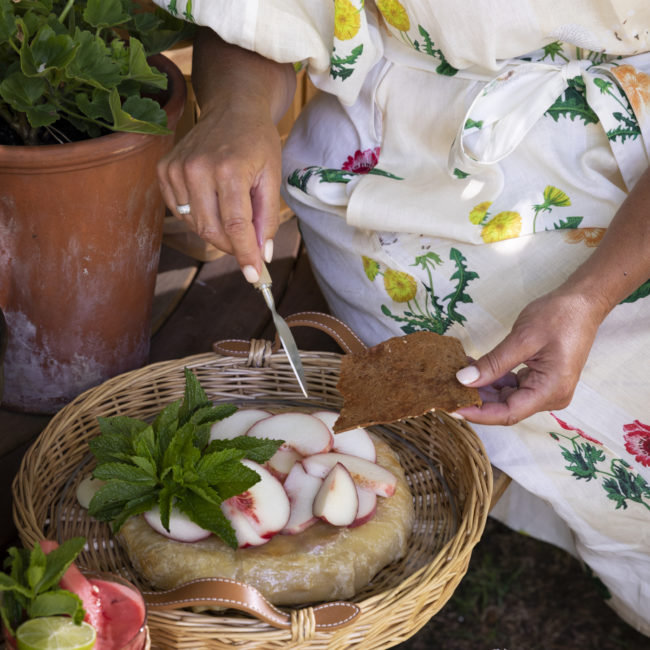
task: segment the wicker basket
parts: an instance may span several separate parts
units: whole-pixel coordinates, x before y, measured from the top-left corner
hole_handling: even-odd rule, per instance
[[[388,426],[372,427],[372,431],[397,449],[412,491],[416,517],[407,556],[385,568],[353,600],[362,610],[355,620],[340,629],[324,631],[314,629],[311,606],[291,611],[291,629],[279,629],[237,611],[211,613],[185,609],[165,611],[150,610],[148,620],[153,648],[242,648],[254,650],[280,648],[375,649],[392,647],[414,635],[446,603],[467,570],[472,549],[480,539],[488,513],[493,486],[491,467],[481,442],[468,425],[442,413],[433,413]],[[305,405],[339,410],[342,401],[337,389],[341,355],[333,352],[301,352],[311,398],[303,398],[283,351],[263,355],[250,355],[245,359],[208,353],[156,364],[121,375],[79,396],[57,414],[26,453],[13,485],[14,517],[23,545],[30,546],[45,536],[62,540],[74,535],[85,535],[90,542],[79,558],[81,567],[119,572],[145,590],[152,589],[135,572],[119,546],[114,544],[108,526],[92,520],[75,500],[75,487],[92,466],[86,442],[98,434],[97,416],[129,415],[143,419],[152,418],[164,405],[183,396],[185,366],[195,372],[211,400],[239,403]]]

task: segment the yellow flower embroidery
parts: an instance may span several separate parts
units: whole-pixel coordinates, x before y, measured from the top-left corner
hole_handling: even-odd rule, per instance
[[[384,274],[384,284],[386,291],[392,300],[396,302],[407,302],[415,297],[417,290],[417,283],[414,277],[404,272],[388,269]]]
[[[475,225],[480,224],[485,217],[489,208],[493,203],[490,201],[485,201],[478,204],[470,211],[469,216],[470,222]]]
[[[647,116],[650,112],[650,75],[636,70],[633,66],[627,64],[613,68],[612,73],[616,78],[620,84],[628,98],[635,114],[640,123],[642,120],[642,116]]]
[[[386,21],[388,23],[394,27],[399,31],[408,31],[410,27],[410,21],[407,12],[399,0],[376,0],[376,5]]]
[[[571,205],[571,201],[565,192],[549,184],[545,189],[543,194],[545,207],[555,206],[558,207],[565,207]]]
[[[522,225],[522,219],[518,212],[505,211],[497,214],[482,228],[481,236],[485,243],[491,243],[519,236]]]
[[[573,229],[565,231],[565,238],[568,243],[573,244],[577,244],[583,242],[588,247],[597,247],[600,243],[606,231],[606,228],[594,227],[587,228]]]
[[[365,256],[362,256],[362,260],[364,271],[366,275],[370,281],[374,281],[374,280],[378,273],[379,267],[378,263],[374,260]]]
[[[359,10],[355,7],[350,0],[335,0],[335,24],[334,29],[335,37],[340,40],[348,40],[354,37],[359,31],[361,22]]]

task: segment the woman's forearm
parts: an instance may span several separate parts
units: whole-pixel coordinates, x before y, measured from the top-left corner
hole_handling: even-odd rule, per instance
[[[282,64],[266,59],[255,53],[227,43],[210,29],[203,27],[198,30],[194,41],[192,75],[193,86],[201,111],[233,109],[239,111],[244,111],[248,108],[256,110],[268,110],[274,122],[278,122],[291,104],[296,86],[295,75],[292,64]]]
[[[650,167],[642,176],[617,212],[599,246],[594,252],[568,279],[564,285],[579,293],[600,307],[603,318],[619,303],[650,278]]]

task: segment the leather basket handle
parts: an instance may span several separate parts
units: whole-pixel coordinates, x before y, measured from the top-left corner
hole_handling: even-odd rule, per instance
[[[294,314],[284,318],[290,327],[306,326],[321,330],[330,336],[341,348],[346,353],[355,353],[366,349],[365,344],[347,324],[333,316],[321,312],[307,311]],[[260,344],[258,340],[249,341],[238,339],[226,339],[213,344],[213,349],[216,353],[226,356],[249,357],[249,365],[259,367],[263,366],[263,361],[257,362],[254,356],[268,354],[277,351],[280,347],[280,341],[276,334],[275,340],[272,345],[268,342],[261,342],[261,344],[267,343],[269,347],[264,350],[259,350]]]
[[[254,587],[228,578],[205,578],[192,581],[170,590],[157,592],[142,592],[149,610],[162,610],[196,606],[216,606],[234,609],[250,614],[276,628],[290,629],[304,637],[305,629],[295,630],[296,627],[307,628],[307,632],[333,630],[343,626],[354,620],[360,614],[360,608],[356,604],[339,601],[330,602],[287,613],[274,606]]]

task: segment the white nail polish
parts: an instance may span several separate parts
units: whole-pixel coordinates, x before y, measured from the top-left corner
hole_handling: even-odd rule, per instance
[[[467,367],[463,368],[456,373],[456,377],[461,384],[466,385],[471,384],[479,379],[480,374],[478,368],[472,365]]]
[[[250,283],[254,283],[259,281],[260,276],[257,270],[251,265],[247,265],[242,268],[242,272],[246,280]]]
[[[263,249],[263,257],[266,263],[270,263],[272,261],[274,248],[274,243],[272,239],[267,239],[264,244]]]

